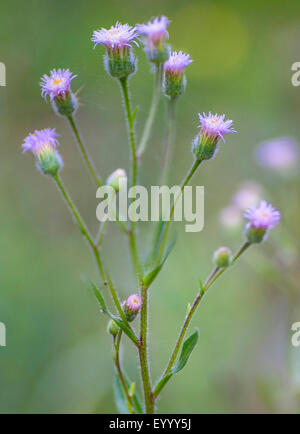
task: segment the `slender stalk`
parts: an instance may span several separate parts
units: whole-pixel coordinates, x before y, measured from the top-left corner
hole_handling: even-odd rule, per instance
[[[100,254],[89,231],[79,213],[70,196],[67,192],[59,175],[57,174],[53,176],[55,181],[58,188],[66,202],[78,225],[83,235],[87,240],[92,250],[96,260],[99,270],[101,278],[105,281],[105,274]]]
[[[79,146],[82,156],[91,175],[97,187],[101,187],[102,183],[101,179],[100,178],[98,174],[97,176],[96,170],[92,161],[89,155],[86,147],[80,135],[79,130],[74,117],[73,115],[69,115],[71,116],[67,116],[69,122]]]
[[[139,354],[142,380],[144,393],[145,405],[145,409],[147,414],[154,414],[154,401],[152,391],[150,376],[150,372],[148,360],[147,336],[148,320],[148,292],[146,287],[143,285],[141,289],[142,305],[140,317],[140,341]]]
[[[160,263],[164,250],[171,221],[172,218],[175,210],[176,205],[178,201],[181,196],[185,186],[187,185],[195,173],[201,163],[201,160],[195,159],[191,167],[181,185],[180,191],[174,201],[171,209],[169,218],[167,222],[165,224],[164,230],[163,230],[160,243],[160,247],[157,258],[157,263]]]
[[[200,302],[203,298],[207,291],[212,285],[229,267],[223,268],[216,267],[209,276],[206,280],[205,284],[200,292],[196,297],[185,319],[183,324],[178,338],[174,348],[167,366],[164,372],[162,378],[169,374],[174,364],[176,359],[186,332],[194,313],[196,310]],[[247,250],[250,245],[250,242],[245,242],[235,255],[232,261],[232,264]],[[155,398],[159,395],[156,393]],[[160,393],[162,389],[158,392]]]
[[[131,152],[131,186],[135,187],[137,183],[137,161],[135,140],[134,127],[134,119],[131,110],[128,85],[128,80],[129,79],[125,78],[120,79],[120,83],[123,95],[124,103],[129,132],[129,137]],[[139,281],[142,281],[142,268],[140,264],[138,254],[136,240],[136,233],[135,222],[131,218],[130,229],[128,232],[129,236],[129,242],[134,268]]]
[[[116,368],[127,400],[127,405],[129,410],[131,414],[135,414],[132,398],[128,390],[128,388],[122,372],[120,361],[120,350],[119,352],[120,347],[120,343],[122,335],[122,330],[120,330],[117,336],[118,337],[114,337],[114,344],[115,352],[114,359]]]
[[[154,82],[154,86],[152,100],[147,120],[145,125],[140,143],[137,152],[137,157],[139,161],[145,151],[150,137],[151,131],[155,117],[160,97],[160,93],[162,77],[162,70],[163,64],[161,64],[156,67]]]
[[[175,127],[175,115],[176,99],[172,98],[168,100],[168,108],[167,106],[168,114],[168,129],[167,138],[164,145],[163,156],[163,165],[162,170],[161,185],[165,185],[168,180],[169,171],[173,155],[174,150],[175,132],[176,134]]]

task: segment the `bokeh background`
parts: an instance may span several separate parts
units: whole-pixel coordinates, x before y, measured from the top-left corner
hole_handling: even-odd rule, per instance
[[[300,89],[291,85],[291,64],[300,60],[300,3],[295,0],[285,4],[279,0],[243,2],[236,0],[220,1],[138,0],[118,1],[43,0],[29,1],[3,0],[1,4],[0,52],[7,69],[7,87],[0,89],[0,132],[1,138],[0,181],[1,250],[0,265],[0,320],[7,326],[7,348],[0,348],[0,412],[115,412],[112,388],[111,340],[106,331],[107,318],[101,315],[88,283],[88,279],[97,279],[97,273],[88,248],[81,238],[54,184],[35,169],[32,156],[21,153],[22,139],[34,129],[54,127],[59,131],[65,167],[61,175],[92,231],[97,230],[95,190],[79,156],[71,133],[64,120],[56,117],[40,95],[39,79],[52,68],[67,67],[79,76],[73,83],[73,89],[80,89],[81,106],[77,117],[84,137],[100,172],[105,176],[120,166],[128,170],[129,161],[125,127],[118,85],[104,72],[101,48],[93,49],[90,39],[93,30],[114,24],[117,20],[132,24],[144,22],[162,13],[171,19],[170,42],[174,48],[187,51],[195,61],[187,70],[187,91],[178,104],[176,149],[169,182],[178,184],[191,163],[190,143],[197,131],[197,112],[204,111],[226,113],[233,121],[239,134],[229,137],[215,159],[202,167],[193,183],[205,186],[205,229],[199,234],[185,234],[183,223],[174,226],[180,236],[165,268],[151,289],[151,370],[154,379],[160,375],[176,338],[188,304],[196,295],[198,278],[205,279],[212,267],[211,259],[214,249],[225,244],[236,250],[241,242],[242,230],[228,232],[220,223],[220,210],[230,203],[233,195],[245,180],[254,180],[264,187],[264,196],[283,212],[283,221],[264,244],[253,248],[212,289],[195,316],[190,331],[199,327],[200,339],[185,370],[172,379],[159,401],[159,412],[223,412],[297,412],[300,408],[300,349],[291,346],[291,324],[300,320],[299,287],[299,165],[293,173],[279,173],[259,167],[254,158],[255,147],[262,141],[279,136],[289,136],[299,139]],[[110,224],[102,251],[121,296],[125,298],[135,287],[126,242],[115,225]],[[149,147],[142,165],[141,184],[155,186],[160,172],[162,143],[164,135],[165,101],[162,100]],[[143,49],[136,49],[139,61],[139,72],[131,79],[132,101],[139,106],[137,129],[139,135],[148,110],[153,80]],[[127,370],[138,382],[137,355],[131,345],[124,346],[124,362]],[[140,226],[140,249],[145,248],[152,225]]]

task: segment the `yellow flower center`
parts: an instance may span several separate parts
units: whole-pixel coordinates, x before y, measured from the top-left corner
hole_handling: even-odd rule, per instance
[[[53,80],[53,84],[56,86],[60,84],[62,82],[62,78],[54,78]]]

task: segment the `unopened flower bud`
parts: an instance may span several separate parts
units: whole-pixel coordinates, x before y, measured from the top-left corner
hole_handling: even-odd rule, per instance
[[[192,63],[189,55],[181,51],[177,52],[172,52],[169,58],[164,65],[164,72],[165,70],[163,86],[165,95],[173,99],[179,97],[185,91],[186,81],[184,71],[187,66]]]
[[[224,268],[229,266],[232,260],[232,254],[230,249],[226,247],[220,247],[216,252],[215,250],[213,257],[213,261],[217,267]]]
[[[112,173],[107,179],[106,184],[114,188],[116,191],[123,190],[126,185],[127,181],[127,177],[126,173],[124,169],[118,169]]]
[[[232,127],[233,121],[229,120],[224,121],[225,115],[220,116],[216,114],[212,115],[210,112],[207,116],[204,112],[203,115],[199,114],[199,119],[201,124],[199,133],[194,140],[192,144],[192,151],[197,159],[202,160],[206,160],[210,159],[214,157],[217,151],[217,147],[220,137],[224,143],[225,141],[223,135],[230,133],[234,133],[235,131]]]
[[[142,35],[142,39],[144,43],[145,47],[145,51],[150,62],[158,65],[165,62],[169,56],[169,47],[166,42],[168,38],[168,34],[167,27],[170,22],[166,16],[162,16],[155,18],[146,24],[138,25],[137,26],[138,33]]]
[[[76,112],[78,106],[78,102],[76,96],[72,93],[71,88],[71,82],[77,76],[72,74],[68,69],[61,69],[55,70],[55,69],[50,72],[50,76],[44,75],[41,80],[42,96],[46,98],[49,97],[52,104],[54,110],[57,115],[65,116],[69,116]]]
[[[128,297],[128,299],[124,302],[123,306],[124,312],[126,317],[129,322],[133,321],[136,317],[142,305],[142,301],[141,297],[137,294],[133,294]]]
[[[33,153],[36,158],[37,166],[40,171],[46,175],[56,175],[60,171],[63,166],[63,162],[61,157],[56,148],[58,147],[57,135],[55,129],[46,129],[38,131],[37,130],[32,134],[25,138],[24,144],[22,145],[24,152],[29,150]]]
[[[118,333],[120,329],[116,322],[114,320],[110,320],[108,323],[107,330],[107,332],[113,336],[116,336]]]
[[[255,207],[250,207],[244,214],[245,219],[248,220],[245,229],[245,234],[247,239],[249,243],[259,243],[263,241],[266,237],[269,230],[273,228],[279,224],[281,216],[279,211],[270,204],[263,200]]]
[[[136,29],[126,24],[124,25],[117,23],[109,29],[103,28],[93,33],[92,42],[94,42],[96,47],[99,44],[104,45],[107,51],[105,58],[105,66],[107,71],[112,77],[120,79],[125,78],[135,72],[136,68],[136,60],[132,50],[131,44],[134,43],[138,45],[135,39],[137,35]]]

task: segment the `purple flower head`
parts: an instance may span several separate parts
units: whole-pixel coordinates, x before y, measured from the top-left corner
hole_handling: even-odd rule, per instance
[[[194,61],[190,59],[190,55],[186,54],[181,51],[178,52],[174,51],[176,52],[172,52],[168,60],[164,63],[164,68],[166,75],[171,76],[178,77],[182,77],[183,74],[186,67]]]
[[[263,229],[265,230],[274,228],[275,226],[279,224],[281,216],[279,211],[270,204],[263,200],[262,199],[256,207],[252,207],[245,211],[244,216],[250,226],[251,227],[257,229]]]
[[[265,142],[259,145],[255,152],[256,159],[261,166],[264,167],[276,170],[284,170],[292,168],[296,165],[299,158],[300,151],[298,143],[294,139],[287,137],[282,137],[269,141]]]
[[[224,143],[224,135],[229,133],[233,133],[237,132],[232,128],[233,120],[225,120],[225,114],[219,116],[218,114],[212,115],[210,111],[208,115],[204,114],[198,114],[201,125],[200,127],[201,129],[200,134],[213,139],[217,139],[221,138]]]
[[[167,17],[161,16],[153,19],[147,23],[136,26],[138,33],[144,36],[144,40],[145,44],[148,48],[156,47],[162,44],[169,37],[167,27],[170,23]]]
[[[24,152],[32,151],[35,156],[39,156],[39,155],[47,150],[55,150],[59,144],[57,138],[58,136],[55,129],[46,128],[48,129],[36,130],[25,138],[24,142],[22,146]]]
[[[70,86],[73,79],[78,76],[72,74],[68,69],[54,69],[50,72],[50,76],[44,75],[41,80],[42,95],[45,99],[49,95],[51,102],[56,98],[65,98],[69,94],[71,90]]]
[[[92,43],[94,41],[95,47],[99,44],[105,46],[109,53],[115,53],[113,52],[121,53],[125,50],[130,48],[132,43],[138,45],[135,39],[137,35],[136,29],[126,24],[122,25],[118,21],[115,26],[113,26],[109,29],[101,28],[100,30],[94,31],[92,38]]]
[[[42,130],[37,130],[33,133],[28,135],[25,139],[24,144],[22,145],[24,152],[31,151],[35,155],[38,169],[45,175],[56,175],[60,171],[63,166],[63,162],[61,157],[57,151],[58,142],[56,133],[55,129],[44,129]]]
[[[138,311],[141,307],[142,305],[142,301],[141,297],[137,294],[131,294],[127,299],[125,303],[126,307],[131,311],[134,312]]]

